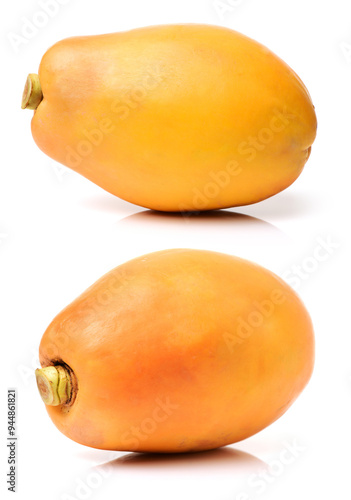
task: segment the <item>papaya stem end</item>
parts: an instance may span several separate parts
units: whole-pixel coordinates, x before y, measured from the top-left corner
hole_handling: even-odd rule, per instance
[[[22,97],[22,101],[21,108],[23,109],[27,109],[36,110],[43,98],[43,95],[39,78],[38,74],[29,74],[27,78],[25,86]]]
[[[57,406],[65,404],[70,401],[72,393],[72,388],[70,379],[70,375],[67,369],[60,365],[55,366],[50,366],[36,370],[35,372],[38,389],[41,397],[44,403],[49,406]]]

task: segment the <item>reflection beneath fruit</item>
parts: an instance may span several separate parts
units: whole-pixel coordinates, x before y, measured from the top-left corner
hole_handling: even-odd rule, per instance
[[[258,218],[229,210],[224,210],[179,214],[181,213],[168,213],[149,210],[145,210],[124,218],[117,223],[120,229],[125,228],[129,230],[137,230],[139,234],[145,233],[145,237],[155,230],[162,230],[162,236],[167,238],[167,232],[172,238],[178,231],[180,235],[197,237],[203,232],[204,236],[212,240],[218,236],[226,238],[234,238],[241,243],[271,245],[279,243],[282,244],[290,244],[291,240],[285,233],[272,224]],[[225,234],[222,229],[226,230]]]
[[[111,461],[95,467],[97,471],[113,471],[121,469],[126,470],[137,469],[165,469],[169,472],[174,469],[181,473],[196,472],[197,469],[201,474],[205,474],[206,472],[220,474],[240,474],[244,472],[256,471],[266,467],[266,463],[254,456],[246,452],[229,447],[225,447],[219,449],[195,453],[169,454],[133,453],[129,453],[119,457]]]

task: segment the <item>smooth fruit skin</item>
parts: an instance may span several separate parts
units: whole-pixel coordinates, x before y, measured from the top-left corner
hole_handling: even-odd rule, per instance
[[[44,97],[32,119],[32,131],[36,144],[49,156],[78,172],[111,193],[138,205],[162,211],[196,211],[251,204],[267,198],[283,190],[296,180],[307,161],[316,133],[316,117],[309,93],[292,69],[265,47],[245,36],[227,28],[204,25],[167,25],[97,36],[69,38],[59,42],[48,50],[41,61],[39,75]]]
[[[244,260],[217,252],[181,249],[175,249],[148,254],[121,265],[104,276],[61,312],[53,321],[43,336],[40,347],[40,360],[43,367],[55,364],[68,365],[75,375],[77,390],[72,405],[47,406],[50,417],[61,432],[79,443],[101,449],[156,452],[185,452],[211,449],[242,440],[263,429],[282,415],[306,385],[311,375],[314,361],[314,336],[310,317],[298,296],[285,282],[264,268]]]

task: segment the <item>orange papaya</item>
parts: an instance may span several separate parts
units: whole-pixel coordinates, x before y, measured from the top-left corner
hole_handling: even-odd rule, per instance
[[[309,156],[316,133],[316,114],[306,87],[290,67],[264,46],[241,34],[223,27],[191,24],[158,26],[105,35],[73,37],[58,42],[45,53],[40,64],[39,73],[28,76],[21,107],[35,110],[31,125],[33,137],[38,147],[55,160],[71,168],[114,195],[141,206],[162,211],[198,211],[251,204],[265,199],[287,188],[300,174]]]
[[[311,375],[314,361],[314,335],[310,317],[299,297],[285,282],[269,271],[251,262],[225,254],[201,250],[174,249],[157,252],[134,259],[116,268],[101,278],[55,317],[42,337],[39,354],[42,368],[36,370],[38,386],[50,417],[59,430],[74,441],[92,447],[111,450],[174,453],[213,449],[245,439],[263,429],[284,414],[306,385]]]

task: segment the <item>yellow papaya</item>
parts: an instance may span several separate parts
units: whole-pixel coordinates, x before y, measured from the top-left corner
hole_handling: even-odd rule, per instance
[[[105,35],[68,38],[55,44],[43,55],[38,74],[28,76],[21,107],[35,109],[32,121],[32,134],[39,148],[55,160],[73,169],[114,195],[141,206],[162,211],[197,211],[251,204],[267,198],[283,190],[296,180],[308,159],[316,133],[316,117],[309,93],[300,79],[289,66],[261,44],[230,29],[214,26],[190,24],[158,26]]]
[[[43,335],[39,353],[42,367],[36,371],[39,390],[51,419],[61,432],[79,443],[96,448],[127,451],[160,452],[186,452],[212,449],[242,440],[258,432],[283,415],[309,381],[314,361],[314,338],[311,320],[301,300],[287,284],[271,272],[246,260],[210,251],[175,249],[149,254],[127,262],[105,275],[56,316]]]

